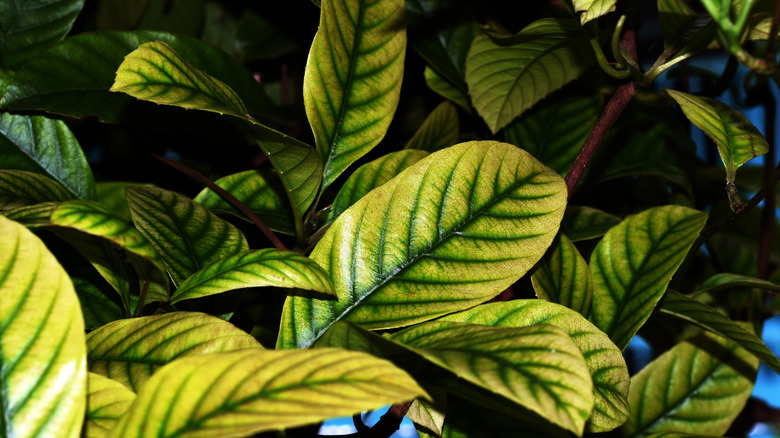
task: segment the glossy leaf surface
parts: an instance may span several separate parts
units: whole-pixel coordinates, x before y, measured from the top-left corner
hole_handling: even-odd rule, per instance
[[[87,343],[89,367],[91,371],[117,381],[137,392],[156,370],[175,359],[183,356],[200,355],[222,352],[262,348],[258,342],[248,334],[222,319],[206,314],[180,311],[172,313],[115,321],[91,332],[87,335]]]
[[[32,205],[45,202],[60,202],[68,200],[74,197],[66,188],[56,181],[38,173],[24,171],[0,169],[0,210],[7,210],[20,207],[27,205]]]
[[[420,127],[406,144],[404,149],[415,149],[433,152],[453,145],[458,142],[459,130],[457,110],[453,103],[446,101],[438,105],[428,116]]]
[[[84,326],[78,300],[68,275],[42,242],[22,225],[0,216],[0,292],[0,381],[2,385],[0,396],[3,435],[23,438],[32,437],[54,436],[67,438],[80,436],[85,410],[86,376],[86,362],[84,342]]]
[[[334,294],[328,275],[312,259],[291,251],[284,251],[272,248],[257,250],[251,250],[227,257],[205,267],[182,282],[177,290],[172,294],[171,303],[215,294],[241,288],[270,286],[308,290],[329,294]]]
[[[501,129],[536,103],[583,73],[593,62],[592,52],[578,24],[570,19],[547,18],[535,22],[526,27],[508,41],[495,41],[485,33],[476,37],[471,47],[466,63],[466,79],[473,104],[479,114],[494,133]]]
[[[473,309],[446,316],[440,320],[505,327],[526,327],[538,324],[548,324],[558,327],[568,334],[582,353],[593,381],[594,410],[587,426],[588,432],[605,432],[622,425],[628,416],[629,408],[627,399],[630,380],[627,367],[621,352],[604,333],[578,313],[563,306],[535,299],[523,299],[482,305]]]
[[[741,410],[750,395],[759,361],[743,350],[712,335],[703,335],[677,345],[657,358],[632,378],[629,400],[632,410],[626,425],[622,428],[623,436],[636,437],[659,432],[679,432],[692,434],[720,436],[725,433],[734,419]]]
[[[307,116],[315,137],[317,148],[325,162],[322,190],[326,188],[351,164],[378,144],[387,131],[399,100],[406,45],[406,33],[404,21],[405,3],[400,0],[327,0],[322,2],[319,29],[311,46],[304,81],[303,90]]]
[[[101,438],[114,428],[121,418],[127,411],[136,398],[136,394],[120,383],[96,373],[89,372],[87,383],[87,405],[85,431],[86,438]]]
[[[310,255],[331,275],[339,300],[324,301],[302,296],[289,297],[284,307],[279,347],[308,346],[335,322],[343,318],[374,328],[400,327],[471,307],[497,295],[527,272],[541,257],[557,232],[566,201],[566,189],[561,177],[520,149],[505,143],[484,141],[463,143],[429,155],[365,196],[346,211],[331,226]]]
[[[624,349],[636,332],[650,315],[654,307],[665,291],[672,276],[682,262],[691,246],[706,222],[707,214],[681,206],[663,206],[649,209],[626,219],[608,231],[596,247],[590,259],[590,267],[594,285],[593,303],[590,319],[612,339],[619,348]]]
[[[240,231],[231,224],[218,217],[190,199],[176,193],[158,188],[144,187],[131,187],[125,191],[133,219],[139,230],[154,247],[160,255],[168,271],[176,285],[205,266],[223,258],[248,249],[248,244]]]
[[[255,433],[311,424],[330,418],[349,415],[426,395],[425,391],[402,370],[388,362],[362,353],[331,349],[281,351],[245,351],[179,359],[159,370],[141,390],[133,407],[110,437],[168,437],[183,436],[218,437],[249,436]]]
[[[571,241],[561,233],[543,258],[531,277],[534,289],[538,297],[550,302],[561,304],[580,313],[587,318],[590,312],[593,293],[593,284],[588,264]]]
[[[580,21],[582,25],[590,21],[615,10],[616,6],[617,0],[573,0],[573,4],[575,8],[575,11],[580,12]]]

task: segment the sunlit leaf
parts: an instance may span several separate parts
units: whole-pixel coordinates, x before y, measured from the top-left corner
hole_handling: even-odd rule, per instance
[[[329,349],[280,351],[244,351],[178,359],[158,371],[141,390],[134,405],[109,437],[160,437],[193,436],[208,437],[249,436],[255,433],[316,423],[333,417],[346,416],[427,395],[403,370],[388,362],[363,353]]]
[[[407,143],[404,149],[415,149],[433,152],[456,144],[459,136],[457,109],[451,102],[445,101],[437,106],[429,115],[425,120],[421,126]]]
[[[592,51],[579,25],[571,19],[545,18],[530,24],[508,41],[494,40],[486,34],[477,35],[472,45],[466,63],[466,80],[474,107],[494,134],[537,102],[576,78],[593,64]]]
[[[393,117],[400,95],[406,45],[406,32],[403,20],[405,8],[402,0],[375,1],[361,0],[330,0],[322,2],[319,29],[311,46],[303,86],[304,100],[307,116],[315,137],[317,148],[325,162],[322,190],[326,188],[351,164],[376,146],[384,136]]]
[[[436,436],[441,436],[445,417],[445,399],[440,403],[432,403],[424,399],[416,399],[410,406],[405,416],[414,422],[418,430],[422,427],[428,431],[432,432]],[[446,393],[441,392],[442,398],[446,397]]]
[[[638,437],[659,432],[678,432],[691,434],[720,436],[725,433],[732,422],[742,409],[750,395],[759,362],[743,350],[712,335],[703,335],[679,344],[657,358],[632,378],[629,399],[632,409],[628,421],[621,430],[624,437]]]
[[[39,239],[23,226],[0,215],[0,289],[0,374],[3,435],[9,437],[79,437],[84,418],[86,385],[86,364],[84,340],[84,326],[77,297],[67,273]]]
[[[10,170],[0,169],[0,211],[12,209],[28,205],[32,205],[44,202],[60,202],[68,200],[74,197],[66,188],[56,181],[41,174],[25,171]]]
[[[56,209],[59,204],[54,202],[44,202],[36,204],[23,206],[7,211],[3,213],[6,217],[31,228],[50,225],[50,217],[52,212]]]
[[[587,318],[590,312],[593,292],[593,284],[588,264],[571,241],[561,233],[540,262],[531,277],[534,290],[539,298],[555,303],[561,304],[580,313]]]
[[[177,290],[172,294],[171,303],[215,294],[230,290],[252,287],[274,286],[284,288],[294,288],[319,292],[326,294],[334,294],[328,275],[313,260],[297,253],[270,248],[258,250],[251,250],[226,257],[200,270],[182,282]]]
[[[573,4],[577,12],[581,12],[580,17],[580,21],[583,25],[588,22],[615,10],[616,6],[617,0],[573,0]]]
[[[16,69],[29,60],[34,58],[66,36],[84,5],[84,0],[41,0],[37,1],[8,1],[0,2],[0,29],[2,33],[0,40],[0,66],[7,68]]]
[[[114,428],[121,418],[127,411],[136,398],[136,394],[120,383],[98,374],[89,372],[87,383],[87,405],[85,431],[85,438],[101,438]]]
[[[607,336],[578,313],[560,305],[535,299],[523,299],[482,305],[470,310],[446,316],[440,320],[505,327],[526,327],[538,324],[549,324],[560,328],[568,334],[582,353],[593,381],[595,403],[594,410],[587,426],[588,432],[604,432],[622,425],[628,416],[629,408],[627,399],[629,386],[629,376],[625,361],[620,351]]]
[[[249,349],[262,348],[258,342],[250,335],[222,319],[206,314],[180,311],[172,313],[115,321],[91,332],[87,336],[87,354],[90,371],[118,381],[136,392],[157,369],[179,357]]]
[[[509,144],[489,141],[461,143],[429,155],[368,194],[339,216],[324,235],[311,255],[331,276],[339,300],[324,301],[304,296],[289,296],[283,312],[279,347],[308,346],[335,322],[344,318],[374,329],[404,326],[470,307],[494,297],[525,274],[542,256],[557,232],[566,202],[565,184],[558,174],[542,165],[525,152]]]
[[[95,188],[92,172],[84,154],[75,136],[63,121],[51,119],[43,116],[33,116],[2,113],[0,117],[0,162],[3,168],[30,171],[47,176],[59,182],[78,198],[95,199]]]
[[[159,253],[168,271],[176,285],[205,266],[225,257],[248,249],[248,245],[242,233],[231,224],[218,217],[190,199],[173,192],[151,187],[131,187],[126,190],[127,199],[135,223],[139,230]]]
[[[619,348],[624,349],[638,329],[642,326],[665,291],[673,275],[684,259],[688,251],[706,222],[707,214],[686,207],[670,205],[652,208],[630,217],[608,231],[596,247],[590,259],[590,267],[594,285],[593,303],[590,319],[614,341]]]

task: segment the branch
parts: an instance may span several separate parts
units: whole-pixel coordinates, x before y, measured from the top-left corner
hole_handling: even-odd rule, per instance
[[[341,436],[345,438],[388,438],[399,429],[401,422],[408,411],[412,401],[402,403],[392,405],[384,415],[383,415],[375,425],[370,428],[363,424],[359,414],[353,417],[356,428],[358,432]]]

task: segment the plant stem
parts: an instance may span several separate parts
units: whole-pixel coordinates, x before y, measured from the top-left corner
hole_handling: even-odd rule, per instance
[[[228,192],[220,187],[200,173],[178,162],[153,154],[155,158],[199,182],[213,191],[229,203],[240,211],[255,224],[277,249],[288,250],[284,243],[279,240],[278,236],[250,209],[244,204]]]
[[[772,235],[772,230],[775,217],[775,196],[771,191],[765,199],[762,214],[759,245],[758,260],[758,270],[759,278],[765,279],[769,277],[770,269],[770,242]],[[765,112],[765,134],[768,144],[768,150],[764,157],[764,185],[769,184],[771,180],[775,158],[775,142],[776,102],[766,81],[765,80],[763,88],[765,92],[761,92],[762,98],[762,102]]]
[[[392,405],[384,415],[383,415],[375,425],[369,428],[363,424],[359,414],[353,417],[357,431],[355,434],[342,435],[342,437],[353,438],[388,438],[399,429],[401,422],[408,411],[412,401]]]

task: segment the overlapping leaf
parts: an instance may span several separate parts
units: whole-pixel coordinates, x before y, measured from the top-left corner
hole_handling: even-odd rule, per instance
[[[121,418],[127,411],[135,399],[136,394],[120,383],[96,373],[89,372],[87,383],[87,405],[85,431],[86,438],[101,438],[114,428]]]
[[[50,225],[50,219],[51,214],[57,207],[59,203],[51,202],[44,202],[36,204],[20,207],[7,211],[3,213],[6,217],[15,221],[21,223],[30,228]]]
[[[531,299],[486,304],[470,310],[446,316],[440,320],[505,327],[526,327],[538,324],[549,324],[560,328],[567,333],[582,352],[593,382],[595,406],[587,427],[588,432],[602,432],[611,430],[623,424],[628,416],[629,408],[627,399],[629,387],[629,377],[627,367],[620,350],[613,344],[607,336],[578,313],[560,305],[539,300]]]
[[[588,264],[571,241],[561,233],[545,255],[531,277],[534,289],[538,297],[547,301],[561,304],[576,311],[586,317],[590,314],[593,291],[593,284]]]
[[[205,267],[182,282],[171,298],[171,303],[215,294],[230,290],[252,287],[272,286],[286,288],[295,288],[320,292],[326,294],[334,294],[328,275],[313,260],[294,252],[268,248],[266,249],[245,251],[225,258]]]
[[[24,1],[12,1],[0,3],[0,29],[2,33],[0,40],[0,66],[5,68],[16,69],[29,60],[34,58],[66,36],[84,5],[84,0],[45,0],[36,2]]]
[[[375,1],[371,0],[328,0],[322,2],[319,28],[310,50],[303,87],[307,117],[314,133],[317,148],[325,162],[322,190],[326,188],[351,164],[378,144],[387,131],[398,103],[403,74],[406,39],[404,16],[405,7],[402,0]]]
[[[494,133],[501,129],[537,102],[583,73],[593,62],[592,52],[578,24],[571,19],[546,18],[530,24],[508,41],[495,40],[484,34],[477,36],[472,44],[466,63],[466,80],[474,107]]]
[[[567,235],[572,242],[591,239],[603,236],[607,231],[621,222],[620,218],[611,214],[595,208],[584,206],[568,206],[561,225],[562,232]]]
[[[450,100],[471,114],[473,112],[467,91],[463,91],[457,88],[437,73],[431,67],[426,67],[424,71],[424,76],[426,84],[430,89],[446,99]]]
[[[570,438],[571,434],[562,428],[556,427],[540,417],[531,415],[526,412],[497,412],[466,398],[450,397],[448,401],[448,409],[441,438],[513,438],[521,435],[525,438]]]
[[[48,176],[60,183],[78,198],[95,199],[95,187],[92,172],[84,154],[75,136],[63,121],[51,119],[43,116],[33,116],[2,113],[0,117],[0,162],[4,168],[29,171]]]
[[[402,370],[384,360],[362,353],[331,349],[281,351],[244,351],[178,359],[158,371],[141,390],[134,404],[110,437],[174,437],[195,433],[201,437],[249,436],[255,433],[316,423],[332,417],[346,416],[427,395],[425,391]]]
[[[670,205],[670,206],[655,207],[628,218],[610,230],[597,245],[590,259],[590,267],[594,285],[593,303],[590,319],[614,341],[619,348],[625,348],[633,336],[650,315],[657,302],[662,296],[673,275],[684,259],[686,254],[706,222],[707,214],[686,207]]]
[[[73,195],[66,188],[56,181],[41,174],[25,171],[10,170],[0,169],[0,210],[8,210],[28,205],[32,205],[45,202],[62,202],[73,198]]]
[[[151,187],[131,187],[125,191],[133,219],[139,230],[154,247],[160,255],[171,277],[176,285],[205,266],[223,258],[248,249],[246,240],[241,232],[231,224],[218,217],[190,199],[173,192]]]
[[[780,291],[780,285],[769,281],[753,277],[735,274],[725,273],[720,273],[714,275],[703,282],[696,292],[697,295],[705,292],[714,293],[733,288],[758,288],[766,290]]]
[[[241,350],[263,348],[253,337],[224,320],[206,314],[180,311],[172,313],[115,321],[91,332],[87,335],[87,354],[90,371],[118,381],[136,392],[157,369],[179,357]]]
[[[656,359],[632,378],[629,399],[632,410],[628,420],[622,429],[623,436],[630,437],[646,436],[651,433],[672,432],[719,436],[725,433],[750,396],[759,361],[735,345],[712,335],[703,335],[677,345]]]
[[[573,4],[576,12],[581,12],[580,17],[580,21],[583,25],[588,22],[615,10],[616,6],[617,0],[573,0]]]
[[[339,300],[323,301],[304,296],[290,296],[284,306],[279,347],[308,346],[335,322],[343,318],[374,328],[399,327],[471,307],[497,295],[527,272],[541,257],[557,232],[566,201],[566,188],[560,176],[523,151],[509,144],[490,141],[461,143],[429,155],[365,196],[346,211],[333,223],[310,255],[331,275]]]
[[[66,272],[40,240],[21,225],[0,215],[0,292],[0,381],[2,385],[0,401],[3,411],[2,429],[5,436],[22,437],[56,436],[79,438],[85,413],[86,369],[84,338],[84,326],[76,294]]]
[[[438,105],[428,116],[420,127],[406,144],[404,149],[417,149],[432,152],[451,146],[457,143],[459,132],[457,110],[455,106],[450,101],[445,101]]]

